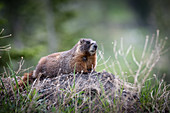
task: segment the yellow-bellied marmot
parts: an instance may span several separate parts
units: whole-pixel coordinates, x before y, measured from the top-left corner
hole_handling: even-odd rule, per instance
[[[93,71],[91,70],[95,71],[95,69],[97,61],[97,56],[96,54],[97,46],[96,42],[90,39],[80,39],[80,41],[71,49],[67,51],[55,53],[49,55],[41,58],[35,70],[31,73],[29,73],[29,80],[37,78],[38,75],[41,74],[41,76],[46,77],[52,77],[56,76],[60,74],[64,74],[74,72],[74,69],[76,73],[84,72],[85,73]],[[23,82],[27,83],[26,82],[28,77],[27,78],[27,74],[25,74],[22,79],[24,80],[20,81],[19,82],[19,86],[23,86]]]

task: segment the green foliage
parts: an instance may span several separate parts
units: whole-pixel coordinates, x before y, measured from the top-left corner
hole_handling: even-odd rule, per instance
[[[40,54],[41,54],[41,53],[44,49],[45,51],[44,46],[35,46],[37,47],[29,48],[25,48],[21,50],[13,49],[11,51],[7,52],[0,53],[0,55],[3,59],[4,60],[0,60],[0,67],[5,66],[6,66],[6,63],[11,62],[13,62],[8,59],[8,57],[10,53],[11,60],[17,60],[22,57],[25,59],[30,60],[28,59],[32,59],[34,58]],[[3,71],[1,67],[0,71]],[[16,69],[16,67],[13,68]]]
[[[31,91],[31,87],[27,82],[27,85],[25,85],[26,89],[27,89],[24,95],[22,95],[19,89],[20,89],[18,83],[17,78],[15,77],[19,76],[15,74],[14,70],[13,70],[11,65],[8,65],[8,69],[9,69],[11,75],[6,75],[12,78],[10,79],[15,79],[15,84],[13,82],[10,83],[11,85],[12,90],[10,91],[11,92],[7,91],[6,87],[3,82],[0,75],[0,78],[1,82],[0,82],[2,85],[1,93],[5,93],[5,96],[0,98],[1,103],[0,107],[0,111],[1,113],[12,112],[42,112],[42,108],[44,108],[44,105],[39,105],[37,108],[37,103],[35,102],[39,99],[38,94],[36,91],[36,90]],[[17,90],[13,87],[15,86],[16,84],[16,86],[18,90]],[[10,95],[14,95],[14,96],[12,99]],[[9,58],[10,60],[10,57]]]
[[[12,101],[9,97],[7,90],[1,80],[2,85],[4,89],[0,90],[4,92],[6,96],[1,100],[1,106],[0,112],[45,112],[45,104],[43,105],[36,105],[39,103],[35,103],[39,100],[39,95],[35,89],[31,90],[31,86],[27,85],[26,86],[27,91],[25,95],[19,94],[22,93],[18,90],[14,90],[14,93],[15,97]],[[156,83],[155,80],[150,80],[146,81],[143,88],[141,89],[140,96],[141,109],[148,112],[160,111],[166,109],[164,110],[168,111],[167,107],[168,103],[167,99],[169,98],[168,95],[169,91],[166,89],[168,88],[162,80],[160,83],[160,80],[156,79]],[[52,107],[50,111],[53,112],[62,112],[66,113],[71,112],[89,112],[93,109],[95,108],[92,106],[96,104],[91,101],[91,97],[87,98],[86,103],[88,104],[81,109],[79,109],[75,106],[79,105],[83,105],[85,102],[82,97],[85,92],[80,92],[78,95],[75,91],[75,86],[73,86],[70,93],[67,92],[65,95],[67,95],[67,100],[64,104],[62,99],[58,99],[59,107],[59,108]],[[117,110],[116,106],[119,104],[117,100],[113,100],[115,105],[114,106],[110,106],[109,102],[105,99],[105,93],[104,90],[102,96],[99,96],[99,101],[102,108],[104,108],[102,112],[106,113],[111,111],[115,111]],[[14,75],[10,77],[16,78],[16,76],[14,72],[10,66],[8,67],[10,70]],[[18,85],[17,88],[19,88]],[[102,83],[101,86],[102,88]]]
[[[49,53],[64,50],[68,50],[79,40],[77,39],[81,36],[77,36],[79,32],[79,31],[72,34],[71,32],[71,34],[64,28],[64,24],[75,17],[76,17],[76,12],[72,9],[65,9],[71,1],[67,0],[55,0],[47,1],[45,0],[41,1],[27,0],[19,1],[21,0],[11,1],[2,0],[0,3],[0,14],[1,12],[0,21],[0,27],[6,29],[5,33],[12,33],[13,37],[9,40],[5,39],[5,40],[0,41],[0,45],[4,44],[8,44],[12,45],[12,50],[10,51],[10,55],[13,61],[16,62],[20,57],[24,57],[24,59],[28,61],[29,59],[29,63],[26,62],[26,65],[31,66],[31,62],[33,65],[35,61],[38,62],[38,60],[41,56],[49,54]],[[8,61],[8,55],[5,53],[0,53],[0,56],[2,56],[3,60],[0,59],[0,67],[5,66],[6,66],[6,62]],[[2,69],[0,69],[0,72],[2,72]]]
[[[170,91],[168,90],[169,86],[167,85],[166,84],[163,80],[159,80],[156,78],[155,78],[152,80],[146,81],[143,88],[142,89],[140,95],[140,100],[142,109],[143,109],[148,112],[164,112],[162,111],[167,112],[169,111],[168,106],[170,103],[169,101],[170,97],[169,95]]]
[[[26,59],[31,59],[37,55],[42,52],[43,48],[43,46],[36,46],[38,47],[30,48],[25,48],[21,50],[12,49],[14,50],[10,51],[10,54],[11,58],[16,60],[21,57],[24,57]]]
[[[84,98],[86,91],[76,92],[75,75],[75,69],[74,72],[73,84],[70,88],[70,90],[61,89],[62,93],[61,95],[65,96],[64,100],[59,96],[57,101],[58,107],[54,107],[54,105],[49,109],[47,111],[47,105],[37,103],[42,100],[45,104],[45,97],[40,101],[41,94],[38,93],[36,89],[33,88],[32,89],[27,80],[27,84],[28,85],[24,84],[26,88],[25,87],[24,93],[19,90],[18,82],[17,77],[20,73],[18,71],[14,71],[14,66],[12,62],[12,57],[8,54],[9,63],[7,63],[7,70],[5,70],[6,77],[9,77],[15,81],[8,81],[12,89],[10,93],[3,81],[4,77],[0,77],[0,92],[2,95],[0,98],[0,112],[45,112],[49,111],[54,112],[91,112],[93,111],[98,112],[100,111],[105,113],[110,112],[115,112],[122,111],[123,107],[121,101],[121,96],[125,87],[129,86],[132,88],[131,91],[137,92],[139,97],[140,109],[141,112],[169,112],[170,96],[169,83],[167,86],[163,79],[159,80],[155,74],[151,73],[155,65],[158,61],[166,44],[166,40],[162,40],[160,44],[158,37],[160,35],[157,35],[156,41],[147,46],[149,42],[149,38],[146,38],[145,44],[143,49],[142,56],[138,59],[135,57],[136,53],[129,47],[125,52],[123,48],[123,40],[120,45],[120,49],[116,48],[117,47],[115,43],[113,48],[114,54],[115,59],[113,63],[117,63],[117,70],[112,64],[113,71],[117,76],[121,74],[125,76],[121,76],[125,83],[118,90],[120,95],[112,101],[113,105],[105,98],[108,98],[106,92],[104,91],[103,84],[100,84],[101,89],[103,94],[96,96],[97,100],[93,101],[92,91],[88,92],[88,97]],[[126,58],[129,53],[131,49],[132,55],[132,59],[137,66],[137,72],[130,66],[128,61]],[[124,75],[126,71],[132,74],[133,80],[132,85],[129,85],[128,77]],[[99,62],[101,59],[106,69],[108,69],[109,66],[106,64],[107,60],[106,61],[100,52]],[[38,49],[32,50],[32,49],[27,53],[22,53],[30,55],[37,53]],[[118,54],[125,62],[120,62],[118,58]],[[124,70],[121,65],[125,65],[128,69]],[[96,102],[97,101],[98,105],[95,109]],[[18,90],[14,89],[15,84]],[[22,67],[22,63],[19,63]],[[159,31],[156,32],[159,34]],[[23,62],[23,59],[20,61]],[[10,97],[13,95],[13,98]],[[152,78],[154,75],[154,79]],[[135,90],[132,89],[135,88]]]

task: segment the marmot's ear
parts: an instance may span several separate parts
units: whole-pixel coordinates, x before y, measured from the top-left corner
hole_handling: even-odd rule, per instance
[[[81,45],[84,41],[83,37],[81,40],[80,38],[80,40]]]

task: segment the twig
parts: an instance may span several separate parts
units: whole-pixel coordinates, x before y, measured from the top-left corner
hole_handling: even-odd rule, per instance
[[[3,33],[4,29],[2,29],[0,33],[0,35]]]
[[[134,47],[132,50],[132,58],[136,65],[139,67],[139,63],[136,59],[134,52]]]
[[[131,46],[129,47],[125,55],[125,52],[124,54],[123,42],[123,38],[121,38],[121,49],[124,62],[125,60],[125,65],[126,65],[131,75],[133,75],[133,72],[128,62],[126,57],[128,54],[131,48]]]
[[[149,36],[146,36],[146,38],[144,48],[140,62],[140,64],[139,64],[137,72],[134,79],[134,84],[136,85],[138,81],[138,77],[140,72],[143,65],[143,60],[145,56],[147,46],[148,42]]]
[[[114,45],[113,51],[114,53],[116,62],[117,62],[119,69],[122,75],[124,75],[124,73],[121,66],[119,61],[118,58],[118,52],[116,50],[117,42],[115,40]]]
[[[155,48],[157,48],[158,44],[159,32],[159,30],[157,30],[157,32],[155,44]]]
[[[0,37],[0,39],[5,38],[11,37],[13,35],[11,34],[8,35]]]
[[[15,72],[16,76],[21,70],[24,63],[23,57],[21,57],[21,59],[19,63],[19,67],[16,73]]]

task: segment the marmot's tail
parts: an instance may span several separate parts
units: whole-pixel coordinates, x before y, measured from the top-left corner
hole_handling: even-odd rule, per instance
[[[24,73],[24,76],[21,78],[23,79],[18,82],[19,89],[23,89],[27,84],[28,82],[29,84],[33,82],[35,78],[33,78],[33,71],[29,73]],[[17,89],[17,85],[15,85],[15,89]]]

